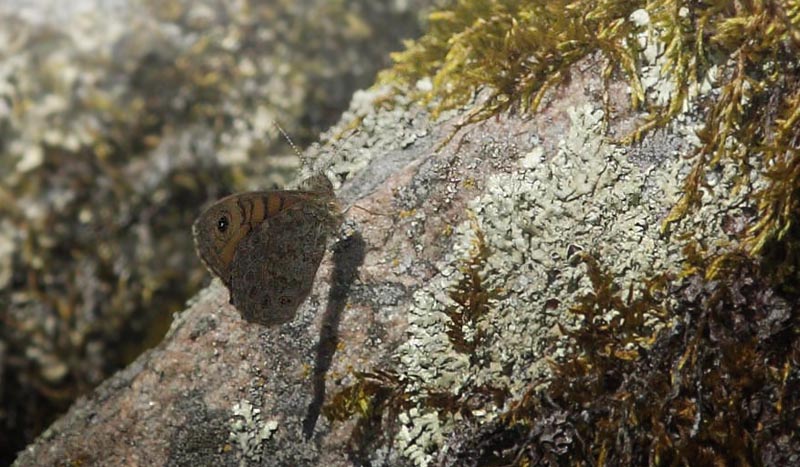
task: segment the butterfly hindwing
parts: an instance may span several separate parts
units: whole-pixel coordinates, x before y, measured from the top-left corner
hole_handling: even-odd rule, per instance
[[[322,206],[315,202],[307,202],[290,207],[274,217],[268,218],[239,242],[231,267],[230,282],[231,301],[246,320],[265,325],[275,325],[290,321],[294,316],[298,307],[310,293],[316,273],[325,251],[330,222]]]

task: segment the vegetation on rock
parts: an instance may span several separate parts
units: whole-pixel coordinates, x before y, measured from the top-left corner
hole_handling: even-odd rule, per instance
[[[800,273],[800,143],[800,75],[796,58],[800,44],[800,4],[787,0],[694,4],[678,1],[563,0],[554,2],[485,0],[461,0],[430,16],[430,32],[395,56],[396,65],[382,74],[382,81],[414,93],[436,113],[470,103],[481,90],[483,96],[458,128],[512,110],[536,112],[554,88],[569,79],[573,65],[590,56],[605,59],[604,80],[620,77],[629,83],[632,109],[643,111],[636,130],[620,139],[619,144],[635,144],[654,130],[674,126],[676,117],[690,108],[706,115],[693,158],[693,168],[685,178],[683,195],[662,224],[665,233],[708,200],[703,198],[710,185],[709,176],[725,161],[739,167],[730,195],[743,191],[755,209],[751,219],[734,219],[737,242],[709,248],[696,240],[664,237],[684,244],[682,274],[663,273],[640,278],[639,287],[621,291],[613,275],[603,270],[603,258],[581,253],[594,289],[570,307],[581,326],[561,330],[576,345],[567,356],[553,360],[553,377],[534,382],[520,398],[483,399],[500,417],[448,433],[447,442],[438,444],[440,465],[720,465],[733,462],[743,465],[786,465],[800,461],[800,398],[800,343],[796,286]],[[364,414],[346,407],[373,407],[376,391],[361,391],[366,381],[360,373],[351,386],[332,399],[327,412],[335,421]],[[646,49],[641,37],[657,44],[661,77],[670,83],[667,100],[650,99],[641,75]],[[406,384],[381,385],[381,413],[400,412],[412,397]],[[459,417],[473,397],[482,397],[476,387],[459,394],[459,404],[442,406],[420,398],[444,418]],[[458,332],[451,332],[458,343],[465,340]],[[606,105],[605,119],[615,117]],[[392,369],[394,382],[404,378]]]

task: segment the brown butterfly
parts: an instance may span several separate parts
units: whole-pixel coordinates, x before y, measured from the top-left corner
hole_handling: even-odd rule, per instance
[[[268,325],[281,324],[292,320],[299,306],[310,293],[315,275],[325,251],[328,237],[338,228],[342,216],[334,195],[331,182],[323,175],[315,175],[305,181],[298,190],[278,190],[235,194],[219,200],[205,210],[193,224],[194,239],[198,255],[212,273],[221,279],[230,291],[230,301],[247,321]]]

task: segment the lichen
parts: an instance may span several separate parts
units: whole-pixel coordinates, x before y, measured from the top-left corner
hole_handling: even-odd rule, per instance
[[[589,318],[598,304],[616,309],[622,318],[613,322],[589,321],[574,334],[582,350],[553,369],[557,376],[546,393],[532,389],[512,404],[491,436],[507,435],[503,459],[516,465],[537,464],[544,459],[563,464],[629,465],[724,464],[735,462],[744,465],[786,465],[800,461],[796,393],[800,380],[798,369],[798,338],[791,330],[800,315],[797,307],[768,288],[767,277],[744,251],[709,254],[693,242],[688,244],[685,255],[688,274],[680,278],[662,276],[645,287],[644,300],[627,301],[608,287],[610,277],[595,267],[595,292],[581,301],[579,311]],[[681,323],[652,334],[637,316],[642,309],[661,308]],[[646,352],[630,352],[625,340],[632,333],[647,340]],[[477,434],[471,445],[480,445],[490,440],[485,434]],[[561,446],[553,446],[553,440],[559,438]]]
[[[431,32],[396,56],[396,65],[382,79],[422,98],[437,112],[472,102],[477,91],[488,90],[456,128],[513,109],[536,110],[549,90],[568,78],[573,64],[591,55],[607,59],[606,81],[617,71],[628,81],[632,108],[644,110],[633,132],[612,145],[599,138],[568,135],[554,157],[536,149],[520,162],[520,173],[496,176],[473,206],[480,230],[456,228],[457,248],[444,262],[440,278],[415,293],[408,343],[401,348],[399,374],[410,377],[401,417],[400,446],[419,466],[431,463],[444,433],[471,452],[491,457],[473,457],[466,465],[497,463],[657,464],[738,462],[749,464],[794,462],[799,458],[794,415],[798,403],[785,397],[797,383],[796,339],[785,335],[797,316],[774,291],[795,292],[800,262],[797,224],[800,172],[796,147],[800,106],[796,59],[800,10],[787,1],[688,5],[669,0],[654,2],[490,2],[463,0],[431,16]],[[468,361],[448,341],[448,291],[458,287],[459,277],[450,277],[479,231],[492,252],[481,269],[481,288],[502,285],[505,293],[493,302],[482,328],[481,366]],[[464,397],[487,380],[509,391],[514,401],[511,411],[484,400],[472,437],[453,431],[453,417],[466,411],[463,403],[445,416],[418,395],[439,390]],[[655,128],[664,128],[684,141],[675,154],[644,157],[642,166],[657,161],[654,169],[629,166],[646,152],[627,144],[652,140]],[[614,119],[604,95],[604,114],[590,108],[582,116],[602,115],[596,122]],[[550,324],[570,336],[554,346]],[[545,354],[553,356],[553,366],[541,364]],[[529,175],[548,171],[536,184]],[[691,160],[670,161],[680,155],[694,156]]]
[[[374,408],[380,399],[380,414],[397,413],[383,422],[398,429],[392,441],[405,456],[420,465],[428,465],[461,419],[484,427],[496,422],[506,401],[521,397],[533,386],[547,387],[553,363],[569,359],[576,343],[573,332],[586,326],[587,317],[574,309],[576,303],[598,290],[599,266],[581,258],[596,257],[601,262],[607,287],[613,283],[622,300],[644,304],[648,288],[641,289],[642,279],[664,273],[679,275],[683,269],[681,242],[664,242],[659,223],[680,194],[675,188],[690,167],[690,162],[662,157],[655,162],[640,161],[635,150],[602,137],[603,111],[589,106],[569,110],[571,124],[552,155],[538,145],[519,159],[512,171],[491,176],[482,194],[469,203],[473,219],[453,228],[454,247],[437,267],[442,273],[413,294],[407,341],[396,352],[397,367],[388,369],[400,383],[365,386],[369,372],[356,375],[353,384],[330,402],[328,414],[338,411],[333,419],[366,418],[368,411],[354,409],[355,405]],[[742,215],[747,209],[746,197],[727,199],[727,189],[738,174],[724,163],[716,184],[708,188],[709,206],[674,226],[675,239],[693,234],[718,250],[727,236],[722,226],[730,216]],[[674,325],[662,307],[637,308],[638,316],[628,324],[642,328],[618,336],[622,353],[631,359],[650,346],[658,329]],[[621,311],[606,307],[588,322],[618,323]],[[687,111],[683,130],[696,124]],[[470,316],[470,302],[481,311]]]
[[[622,2],[618,1],[562,0],[554,2],[531,2],[460,0],[430,15],[430,29],[421,39],[407,43],[405,50],[394,55],[395,65],[382,74],[382,80],[431,104],[435,114],[470,102],[477,90],[485,89],[489,94],[458,127],[516,108],[535,112],[550,89],[569,79],[571,66],[590,56],[600,57],[605,63],[602,76],[609,82],[615,73],[629,84],[631,108],[645,111],[635,130],[623,139],[627,142],[637,141],[650,131],[673,124],[690,106],[700,106],[707,117],[698,133],[700,144],[691,154],[695,164],[684,180],[684,192],[666,220],[665,227],[702,205],[702,189],[723,159],[736,164],[740,175],[730,189],[732,194],[748,185],[754,164],[762,167],[768,183],[751,195],[757,202],[758,215],[742,239],[751,255],[763,255],[776,281],[791,289],[800,270],[800,231],[794,221],[799,215],[800,159],[795,148],[800,130],[800,83],[796,58],[800,35],[800,10],[792,0],[774,0],[742,4],[733,1],[693,4],[672,0]]]
[[[254,464],[260,464],[264,455],[264,443],[271,438],[278,427],[278,422],[274,420],[263,420],[260,409],[256,408],[246,399],[233,406],[233,416],[231,421],[229,439],[240,451],[245,465]]]
[[[569,304],[589,285],[583,268],[571,266],[572,256],[584,248],[612,263],[613,271],[623,283],[634,281],[642,274],[667,263],[671,247],[658,241],[658,216],[669,204],[653,205],[658,196],[639,197],[644,190],[658,190],[656,173],[644,174],[625,160],[624,152],[604,142],[597,132],[603,113],[583,108],[572,113],[573,125],[561,144],[558,153],[547,159],[540,147],[523,156],[518,173],[496,176],[488,181],[485,194],[471,202],[481,234],[490,252],[480,270],[483,286],[489,290],[503,290],[502,296],[494,297],[490,303],[491,311],[480,322],[483,339],[473,358],[458,352],[448,338],[451,320],[447,312],[453,301],[441,297],[449,290],[457,290],[462,278],[453,267],[465,253],[458,250],[475,243],[476,230],[467,225],[456,227],[456,248],[438,281],[416,293],[411,315],[408,341],[398,351],[404,374],[411,374],[426,387],[466,394],[480,387],[497,387],[517,396],[532,380],[549,375],[548,356],[557,357],[565,352],[564,344],[552,346],[558,324],[578,325],[567,313]],[[430,446],[420,445],[418,437],[398,441],[410,452],[430,452]],[[481,418],[488,423],[495,415],[497,408],[488,403]],[[431,442],[441,438],[429,435]]]

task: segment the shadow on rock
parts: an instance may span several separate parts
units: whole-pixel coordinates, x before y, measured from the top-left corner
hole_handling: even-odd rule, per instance
[[[364,260],[365,254],[365,243],[361,235],[357,232],[335,243],[333,258],[334,265],[327,305],[323,318],[316,355],[314,372],[312,377],[313,387],[313,397],[303,424],[303,431],[307,440],[312,435],[325,398],[325,377],[330,367],[339,340],[338,329],[341,317],[352,285],[358,275],[358,271]]]

